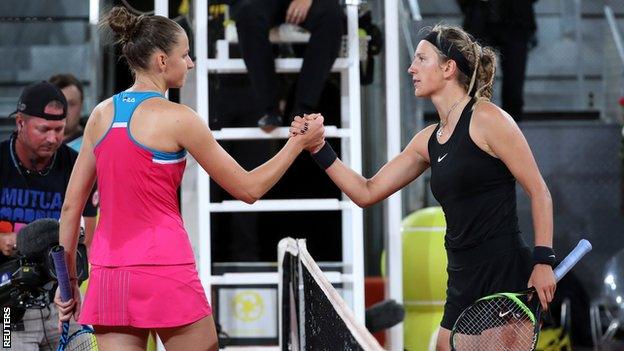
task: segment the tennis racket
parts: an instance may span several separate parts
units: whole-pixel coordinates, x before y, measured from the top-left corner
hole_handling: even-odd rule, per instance
[[[62,330],[59,345],[56,351],[97,351],[97,346],[96,339],[94,335],[94,331],[91,327],[83,325],[81,329],[69,336],[69,321],[62,323]],[[56,274],[61,296],[61,300],[65,302],[72,298],[72,291],[68,274],[64,253],[65,249],[61,246],[55,246],[52,250],[52,255],[54,262]]]
[[[475,350],[484,351],[488,350],[531,351],[535,349],[540,329],[541,306],[534,287],[515,293],[498,293],[481,298],[465,309],[458,318],[451,332],[450,342],[452,351],[471,351]],[[560,280],[582,257],[592,249],[591,243],[583,238],[572,251],[554,270],[556,281]]]

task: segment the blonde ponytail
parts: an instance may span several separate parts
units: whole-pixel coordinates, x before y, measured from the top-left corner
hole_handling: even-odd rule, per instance
[[[496,53],[489,47],[482,46],[468,35],[463,29],[454,26],[440,25],[436,25],[430,32],[436,33],[446,41],[450,42],[461,54],[470,66],[472,74],[458,69],[457,78],[459,83],[465,90],[467,94],[474,97],[478,100],[488,100],[492,97],[493,83],[495,77],[496,61]],[[438,53],[442,62],[447,62],[450,58],[440,51]]]

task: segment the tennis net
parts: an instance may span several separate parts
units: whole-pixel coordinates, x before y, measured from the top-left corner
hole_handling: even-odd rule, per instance
[[[286,238],[281,240],[278,246],[280,318],[280,347],[281,351],[298,350],[353,350],[373,351],[384,350],[362,324],[357,321],[353,313],[310,255],[306,248],[305,240],[299,239]]]

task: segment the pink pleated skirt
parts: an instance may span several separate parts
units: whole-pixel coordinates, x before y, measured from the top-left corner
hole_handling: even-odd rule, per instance
[[[79,322],[83,324],[109,326],[131,326],[139,328],[163,328],[183,326],[199,320],[211,314],[212,310],[208,302],[194,264],[189,265],[108,267],[92,265],[87,290],[83,299]]]

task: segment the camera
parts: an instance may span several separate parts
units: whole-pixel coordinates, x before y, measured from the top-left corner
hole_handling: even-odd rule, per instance
[[[12,259],[0,265],[0,305],[11,308],[11,324],[15,324],[21,321],[27,308],[45,308],[52,300],[55,288],[56,274],[51,249],[59,243],[58,230],[59,226],[58,221],[51,219],[39,219],[22,228],[17,235],[17,246],[18,254]],[[86,246],[82,243],[84,236],[81,229],[81,238],[78,245],[76,255],[76,269],[78,281],[82,282],[88,278],[88,263]]]

